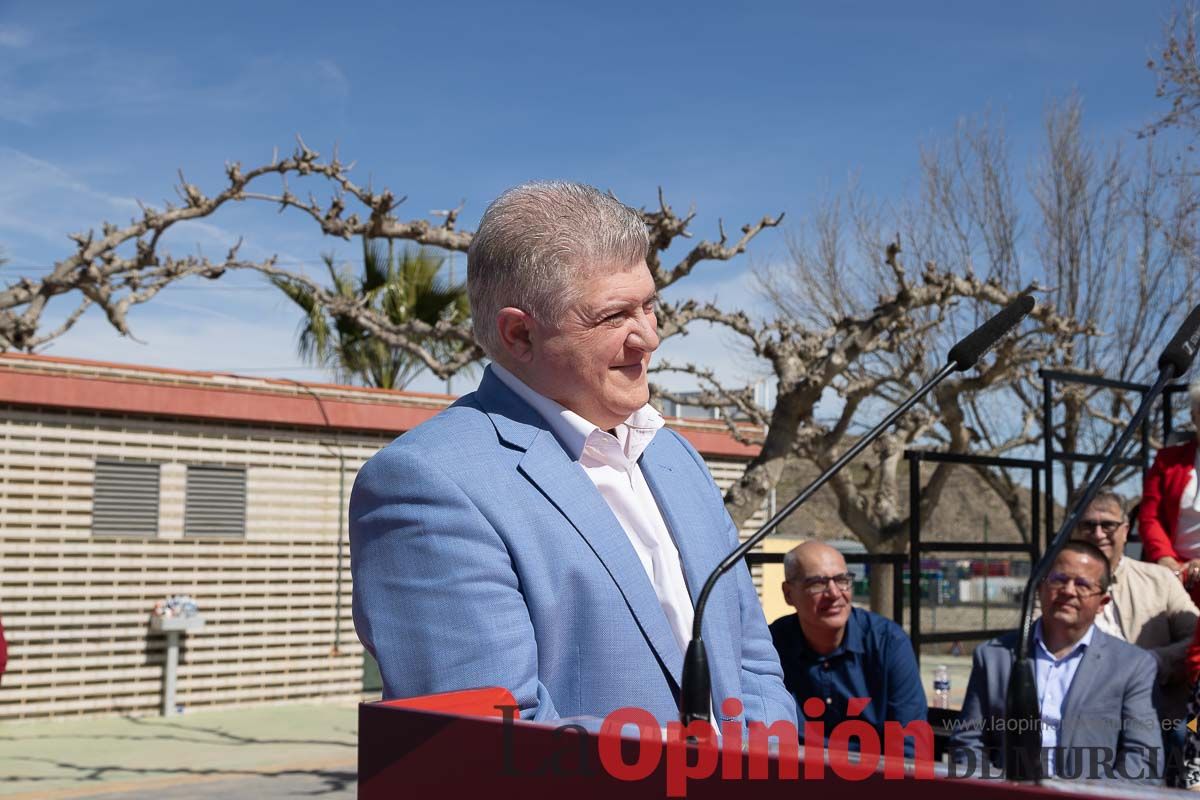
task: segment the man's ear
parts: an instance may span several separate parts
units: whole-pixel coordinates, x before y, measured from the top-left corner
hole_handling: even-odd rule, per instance
[[[790,606],[797,607],[796,602],[794,602],[792,595],[792,584],[786,580],[781,583],[782,592],[786,603]]]
[[[514,307],[506,307],[497,312],[496,322],[500,336],[501,342],[505,350],[514,361],[521,363],[527,363],[532,359],[533,351],[531,337],[534,321],[525,311]]]
[[[1103,608],[1103,606],[1110,602],[1112,598],[1110,593],[1106,591],[1102,596],[1098,607],[1098,611]]]

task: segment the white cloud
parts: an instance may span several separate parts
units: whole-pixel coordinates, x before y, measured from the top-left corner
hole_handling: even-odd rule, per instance
[[[11,85],[0,75],[0,120],[11,122],[30,127],[42,116],[62,109],[66,106],[57,98],[38,91]]]
[[[56,18],[53,37],[39,36],[34,47],[34,35],[26,28],[0,25],[0,91],[0,119],[32,127],[42,123],[51,115],[64,115],[58,124],[73,124],[64,119],[69,115],[75,125],[81,113],[98,110],[105,116],[136,110],[159,109],[175,97],[172,85],[178,59],[173,54],[162,57],[124,47],[112,47],[107,41],[76,35],[84,25],[78,13],[65,23]]]
[[[10,25],[0,25],[0,47],[12,48],[16,49],[29,47],[32,43],[33,39],[31,32],[26,29]]]
[[[141,207],[133,197],[112,194],[95,188],[66,169],[13,148],[0,146],[0,172],[5,178],[0,197],[0,238],[6,245],[15,267],[33,262],[43,268],[74,249],[66,237],[69,233],[98,230],[105,221],[122,226],[142,215]],[[171,252],[176,255],[203,254],[215,260],[224,258],[229,248],[241,240],[240,257],[260,261],[274,255],[283,263],[313,262],[314,256],[303,257],[259,244],[276,238],[252,225],[238,234],[207,220],[191,220],[174,225],[160,244],[160,252]]]
[[[344,98],[350,95],[350,82],[344,72],[333,59],[319,59],[316,63],[318,74],[329,88],[336,94]]]
[[[130,328],[139,341],[118,335],[102,314],[90,310],[72,330],[52,343],[44,352],[49,355],[183,369],[236,372],[242,370],[255,375],[270,374],[312,379],[326,379],[319,371],[314,371],[296,355],[295,316],[276,313],[234,316],[157,298],[145,306],[130,312]]]
[[[185,100],[191,108],[203,107],[222,112],[244,112],[265,113],[273,111],[291,113],[296,102],[307,106],[320,105],[328,111],[336,110],[350,94],[350,82],[341,67],[332,59],[304,60],[274,54],[269,56],[259,56],[247,61],[231,79],[213,86],[177,93],[175,100]]]
[[[98,227],[100,222],[120,213],[119,223],[139,209],[134,199],[110,194],[92,188],[55,164],[39,159],[13,148],[0,146],[0,174],[4,174],[4,190],[0,194],[0,231],[19,236],[34,236],[57,245],[64,243],[67,233]]]

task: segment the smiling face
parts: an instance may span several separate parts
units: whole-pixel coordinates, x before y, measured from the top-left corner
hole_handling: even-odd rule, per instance
[[[1111,566],[1115,568],[1123,554],[1129,530],[1129,525],[1122,510],[1118,504],[1105,499],[1099,499],[1092,502],[1081,517],[1076,529],[1072,534],[1072,539],[1089,542],[1097,546],[1109,560]]]
[[[649,401],[647,372],[651,354],[659,345],[655,312],[656,287],[644,259],[631,266],[621,270],[596,269],[582,277],[583,290],[558,321],[548,324],[523,315],[528,333],[516,373],[532,388],[606,431],[623,421]]]
[[[815,640],[839,632],[845,628],[851,612],[851,586],[842,587],[832,578],[847,575],[847,566],[843,556],[836,549],[818,542],[807,542],[795,549],[797,573],[782,586],[785,600],[797,609],[797,615],[805,635]]]

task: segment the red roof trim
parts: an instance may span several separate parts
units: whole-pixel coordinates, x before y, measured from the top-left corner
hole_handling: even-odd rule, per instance
[[[726,456],[748,459],[756,457],[761,449],[757,446],[746,445],[736,441],[726,430],[700,430],[668,422],[669,426],[676,430],[682,435],[703,455]]]
[[[285,395],[225,388],[154,384],[86,377],[51,375],[0,370],[0,402],[47,407],[231,421],[402,433],[431,417],[439,410],[394,404],[358,402],[322,397],[319,402],[311,395]]]

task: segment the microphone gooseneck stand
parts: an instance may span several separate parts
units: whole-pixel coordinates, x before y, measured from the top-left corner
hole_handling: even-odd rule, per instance
[[[1149,414],[1153,403],[1171,380],[1186,373],[1200,345],[1200,304],[1188,316],[1158,360],[1159,374],[1131,420],[1103,461],[1081,497],[1047,546],[1023,592],[1020,626],[1006,700],[1006,719],[1004,729],[1004,758],[1006,779],[1020,781],[1041,780],[1041,723],[1034,662],[1030,655],[1033,601],[1037,586],[1042,582],[1085,511],[1110,475],[1116,461],[1124,452],[1130,439]]]
[[[691,640],[686,651],[682,671],[680,706],[682,722],[686,725],[694,721],[710,722],[711,694],[711,679],[702,634],[702,619],[707,600],[718,579],[731,568],[860,452],[877,438],[896,420],[952,372],[968,370],[1001,338],[1016,326],[1035,307],[1032,296],[1023,294],[954,346],[949,352],[947,364],[858,441],[748,539],[732,551],[714,570],[705,583],[696,602]]]

